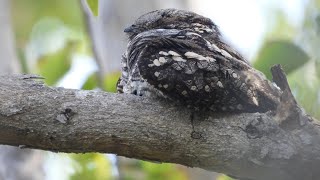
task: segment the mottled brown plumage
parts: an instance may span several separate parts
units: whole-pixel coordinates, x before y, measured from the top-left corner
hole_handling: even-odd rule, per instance
[[[123,66],[121,79],[119,80],[118,87],[118,92],[130,93],[138,95],[155,95],[166,98],[197,109],[209,109],[215,111],[251,112],[272,110],[277,106],[278,100],[278,90],[275,86],[265,79],[264,75],[252,68],[246,60],[238,53],[222,40],[218,27],[209,19],[195,13],[187,11],[172,9],[165,9],[151,12],[144,15],[137,19],[132,26],[125,29],[129,37],[129,42],[122,61]]]

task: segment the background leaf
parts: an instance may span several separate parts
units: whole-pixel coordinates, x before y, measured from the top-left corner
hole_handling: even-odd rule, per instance
[[[76,43],[77,42],[69,41],[66,46],[66,47],[57,52],[43,56],[39,59],[38,64],[38,73],[45,78],[45,82],[49,85],[54,85],[69,69],[71,65],[71,55],[76,44]]]
[[[87,4],[88,4],[93,14],[96,16],[98,15],[98,0],[87,0]]]
[[[95,73],[91,75],[90,75],[84,84],[81,88],[81,89],[86,90],[91,90],[97,88],[97,83],[98,85],[97,80],[98,82],[97,77],[96,73]]]
[[[292,73],[288,76],[288,80],[291,87],[292,91],[296,98],[299,104],[309,113],[313,116],[317,118],[320,118],[320,90],[319,92],[320,86],[320,81],[319,76],[316,75],[317,73],[316,65],[314,61],[310,61],[298,70]]]
[[[266,75],[268,79],[272,78],[270,70],[271,67],[276,64],[281,64],[287,74],[288,74],[293,71],[302,66],[306,63],[309,59],[308,55],[299,47],[296,45],[292,43],[287,41],[278,40],[276,41],[272,41],[266,42],[259,52],[255,62],[254,61],[253,66],[257,69],[261,71]]]
[[[112,72],[114,73],[109,73],[105,76],[104,81],[104,85],[103,89],[108,92],[117,92],[117,90],[116,85],[118,80],[121,75],[121,73],[119,72]]]
[[[70,180],[88,180],[86,179],[95,180],[108,179],[112,179],[111,164],[108,160],[104,154],[94,153],[87,153],[83,154],[70,154],[71,158],[72,156],[74,161],[73,165],[75,172],[71,175]]]

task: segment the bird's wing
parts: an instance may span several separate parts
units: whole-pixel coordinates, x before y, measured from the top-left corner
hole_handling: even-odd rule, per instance
[[[180,101],[189,105],[209,108],[213,110],[240,111],[258,111],[260,102],[259,93],[250,72],[252,68],[245,62],[234,57],[230,53],[207,41],[198,34],[184,31],[180,31],[176,33],[144,35],[146,37],[141,36],[138,42],[131,42],[136,45],[134,48],[129,49],[128,55],[129,63],[132,67],[136,65],[142,78],[161,92],[170,98]]]

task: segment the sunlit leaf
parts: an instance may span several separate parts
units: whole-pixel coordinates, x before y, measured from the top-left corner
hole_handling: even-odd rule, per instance
[[[54,85],[69,69],[71,65],[71,54],[73,51],[76,42],[71,42],[67,43],[66,47],[59,51],[54,53],[45,55],[40,58],[37,65],[38,73],[45,78],[45,82],[49,85]]]
[[[311,63],[308,63],[297,71],[296,71],[288,76],[288,78],[292,91],[300,105],[309,113],[315,117],[319,119],[320,117],[320,79],[318,75],[317,77],[316,67],[314,62],[309,62]]]
[[[221,176],[217,177],[217,180],[232,180],[234,179],[226,175],[219,175]]]
[[[316,70],[317,76],[320,80],[320,62],[318,61],[314,62],[316,63]]]
[[[25,55],[23,51],[23,49],[19,48],[17,49],[17,53],[20,65],[21,65],[21,72],[23,73],[27,73],[25,74],[29,73],[29,71]]]
[[[73,166],[75,171],[73,175],[70,176],[70,180],[89,180],[87,179],[93,180],[110,179],[112,178],[111,167],[112,169],[111,164],[104,154],[94,153],[88,153],[84,154],[71,154],[70,156],[74,161]]]
[[[145,179],[155,180],[170,179],[179,180],[183,180],[188,179],[188,176],[186,172],[182,170],[179,170],[177,166],[173,164],[165,164],[167,163],[159,164],[153,163],[145,161],[140,161],[142,169],[146,174],[147,177]]]
[[[98,0],[87,0],[87,4],[88,4],[93,14],[96,16],[98,15]]]
[[[261,49],[256,60],[253,64],[253,66],[257,69],[261,71],[266,75],[268,79],[272,78],[270,70],[271,67],[276,64],[281,64],[287,74],[288,74],[300,67],[308,61],[309,59],[308,55],[299,47],[292,43],[287,41],[273,41],[265,43],[265,44]]]
[[[84,84],[81,89],[87,90],[91,90],[97,88],[98,81],[96,73],[95,73],[91,75],[90,75]]]
[[[115,73],[110,73],[105,76],[104,83],[104,87],[103,87],[105,91],[110,92],[116,92],[116,85],[118,80],[120,76],[120,72],[113,72]]]
[[[266,39],[272,40],[281,39],[293,39],[297,34],[297,30],[295,26],[289,21],[288,22],[288,17],[285,11],[281,10],[280,8],[275,8],[277,9],[273,9],[271,14],[268,18],[267,22],[270,21],[274,21],[272,29],[266,32],[265,37],[266,35]]]
[[[317,32],[317,34],[320,34],[320,15],[318,14],[315,19],[315,28]]]

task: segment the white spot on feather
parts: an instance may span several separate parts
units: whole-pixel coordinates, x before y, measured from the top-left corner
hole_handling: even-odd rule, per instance
[[[168,56],[169,54],[169,53],[162,51],[160,51],[159,54],[161,55]]]
[[[234,57],[232,56],[226,51],[222,49],[221,52],[222,55],[229,58],[230,58]]]
[[[205,91],[208,92],[210,92],[210,88],[207,84],[205,87]]]
[[[207,28],[205,29],[203,30],[209,33],[214,31],[213,30],[209,28]]]
[[[200,60],[206,60],[208,59],[203,56],[193,52],[186,52],[184,55],[188,58],[192,58]]]
[[[216,60],[214,58],[210,57],[207,56],[206,59],[210,62],[215,62]]]
[[[199,23],[192,23],[193,27],[194,26],[202,27],[203,25]]]
[[[172,60],[185,62],[187,61],[179,56],[173,56],[172,58],[174,59]]]
[[[233,78],[237,78],[239,76],[235,73],[232,73]]]
[[[164,57],[160,57],[159,60],[160,63],[163,64],[167,62],[167,61]]]
[[[221,81],[218,81],[217,83],[217,87],[218,85],[221,89],[222,88],[224,87]]]
[[[215,51],[220,52],[221,52],[221,49],[216,46],[215,44],[211,44],[212,47]]]
[[[193,91],[197,90],[197,87],[195,86],[191,86],[190,90],[191,89]]]
[[[186,95],[188,94],[186,90],[182,91],[181,94],[185,96]]]
[[[127,77],[128,75],[128,73],[124,71],[122,73],[123,76]]]
[[[160,73],[159,72],[155,72],[154,75],[157,77],[159,77]]]
[[[258,106],[259,105],[258,101],[256,97],[253,97],[252,100],[254,104]]]
[[[174,51],[171,51],[171,49],[168,53],[173,56],[181,56],[181,55]]]
[[[196,33],[191,32],[187,32],[186,35],[188,36],[192,35],[200,37],[202,37],[202,36]]]
[[[153,62],[154,65],[156,66],[160,66],[161,64],[158,59],[155,59]]]

